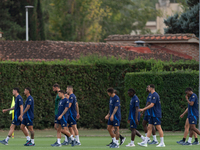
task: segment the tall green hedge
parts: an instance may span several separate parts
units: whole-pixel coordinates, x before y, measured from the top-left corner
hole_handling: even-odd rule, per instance
[[[107,96],[106,89],[109,87],[113,87],[117,89],[122,103],[122,120],[121,127],[123,128],[127,126],[126,121],[127,112],[124,91],[124,77],[127,72],[137,72],[145,70],[152,70],[156,71],[162,69],[171,70],[192,68],[193,69],[197,69],[197,64],[195,61],[179,62],[175,63],[171,62],[165,62],[152,60],[144,61],[146,60],[137,59],[133,61],[123,60],[112,58],[109,59],[105,58],[99,59],[95,57],[91,58],[82,58],[79,60],[70,62],[65,60],[64,61],[42,62],[9,62],[11,61],[4,62],[0,62],[0,101],[0,109],[7,108],[9,107],[12,99],[12,87],[20,87],[20,93],[25,101],[26,99],[23,93],[25,87],[32,87],[32,95],[35,100],[35,114],[34,127],[39,129],[52,127],[54,119],[54,104],[55,94],[52,90],[52,85],[57,82],[61,85],[61,89],[65,89],[69,84],[74,86],[74,92],[76,95],[79,103],[81,119],[77,122],[79,127],[90,128],[106,128],[106,122],[103,117],[107,114],[108,110],[109,97]],[[9,127],[11,118],[9,117],[8,113],[3,113],[0,111],[1,118],[0,119],[0,128]]]
[[[184,128],[185,120],[187,116],[187,115],[182,119],[179,118],[180,114],[184,112],[184,111],[187,107],[187,102],[185,99],[185,88],[189,87],[193,88],[195,93],[198,95],[198,90],[199,76],[198,71],[176,71],[172,72],[149,72],[131,73],[127,73],[125,77],[125,92],[127,104],[128,107],[130,100],[128,96],[126,91],[130,88],[134,88],[136,91],[136,95],[139,97],[140,101],[140,106],[141,108],[145,107],[146,101],[148,94],[146,91],[146,86],[150,84],[154,84],[156,88],[157,93],[160,95],[162,111],[162,128],[165,130],[183,130]],[[141,122],[139,128],[140,129],[142,129]]]

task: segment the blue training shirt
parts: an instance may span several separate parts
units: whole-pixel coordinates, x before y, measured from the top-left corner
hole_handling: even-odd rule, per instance
[[[118,106],[118,109],[114,116],[114,120],[121,120],[121,106],[119,97],[116,95],[114,97],[110,97],[110,101],[109,105],[110,115],[111,116],[115,107]]]
[[[14,116],[15,120],[18,120],[18,118],[20,115],[20,106],[23,105],[23,100],[21,96],[19,94],[15,99],[15,103]]]
[[[58,116],[60,116],[62,114],[66,107],[70,108],[69,107],[69,99],[65,98],[61,100],[60,101],[58,105]],[[69,116],[69,110],[63,115],[65,119]]]
[[[76,118],[77,114],[76,107],[77,100],[75,94],[71,94],[69,97],[69,103],[73,103],[72,104],[69,110],[70,114],[71,115]]]
[[[152,94],[150,92],[149,94],[146,101],[146,106],[149,101],[151,104],[151,96]],[[145,112],[145,116],[151,116],[150,108],[149,110],[148,108]]]
[[[134,122],[135,118],[135,115],[136,109],[134,108],[138,107],[138,110],[140,108],[139,105],[139,99],[135,94],[131,99],[130,103],[130,107],[128,120],[133,120]],[[140,116],[140,112],[138,112],[138,118],[137,118],[139,122]]]
[[[198,102],[198,98],[196,94],[194,93],[190,96],[189,100],[190,102],[194,102],[193,106],[190,106],[188,103],[188,118],[192,116],[198,117],[199,116],[198,105],[199,105]]]
[[[151,110],[151,117],[163,118],[162,117],[161,105],[160,98],[157,92],[154,92],[151,96],[151,103],[154,103],[154,105],[151,109],[150,112]]]
[[[27,97],[25,104],[24,111],[26,109],[27,105],[30,105],[30,107],[28,111],[24,114],[23,118],[34,119],[34,100],[32,96],[31,95]]]

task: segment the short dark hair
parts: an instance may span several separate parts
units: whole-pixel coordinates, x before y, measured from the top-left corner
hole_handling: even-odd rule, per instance
[[[55,83],[53,86],[53,87],[57,87],[60,88],[59,84]]]
[[[12,89],[15,90],[19,93],[19,88],[15,87],[15,88]]]
[[[29,91],[30,95],[31,93],[31,88],[30,87],[26,87],[28,88],[24,88]]]
[[[149,87],[155,89],[155,85],[153,84],[148,85],[151,86]]]
[[[67,88],[69,88],[73,89],[73,86],[72,85],[68,85]]]
[[[114,89],[114,93],[117,94],[117,90]]]
[[[189,91],[193,91],[194,90],[190,87],[189,87],[185,89],[185,92]]]
[[[60,90],[59,92],[65,94],[65,91],[64,90]]]
[[[114,93],[114,89],[111,87],[107,89],[107,92],[113,94]]]
[[[134,95],[136,92],[133,88],[131,88],[127,91],[132,92],[133,92]]]

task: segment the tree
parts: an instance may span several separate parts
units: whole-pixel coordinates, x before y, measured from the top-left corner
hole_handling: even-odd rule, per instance
[[[47,30],[47,34],[51,36],[48,37],[52,40],[82,41],[91,41],[95,42],[102,41],[110,34],[130,34],[132,30],[137,30],[141,29],[143,30],[147,21],[153,16],[157,15],[155,8],[151,3],[153,0],[113,0],[115,1],[106,0],[50,0],[50,4],[51,8],[47,5],[48,10],[49,22],[46,22],[49,26]],[[138,25],[136,26],[133,25],[134,22],[138,22]],[[47,4],[47,0],[45,0],[42,2]]]
[[[189,7],[189,10],[180,15],[176,14],[175,15],[170,17],[165,20],[164,21],[164,22],[167,27],[167,28],[163,29],[165,30],[165,33],[170,33],[174,34],[179,33],[192,33],[199,37],[199,11],[200,3],[199,5],[198,0],[188,0],[187,3]]]
[[[26,16],[25,10],[25,6],[28,5],[33,5],[35,9],[29,9],[29,39],[32,40],[45,40],[45,37],[44,30],[41,29],[43,25],[43,13],[41,7],[40,0],[34,0],[30,1],[26,0],[3,0],[1,1],[0,10],[0,15],[1,19],[0,24],[0,28],[4,35],[3,35],[6,40],[25,40],[25,14]]]
[[[9,12],[9,8],[13,3],[12,1],[4,0],[5,1],[1,1],[0,10],[0,15],[1,19],[0,24],[0,31],[2,31],[4,33],[3,36],[5,39],[11,40],[16,39],[16,40],[20,39],[18,35],[20,34],[24,34],[25,33],[25,29],[15,22],[15,20],[14,20]]]
[[[45,34],[44,21],[43,16],[42,5],[40,0],[38,0],[37,5],[37,32],[36,30],[37,34],[37,38],[35,39],[40,40],[45,40]]]

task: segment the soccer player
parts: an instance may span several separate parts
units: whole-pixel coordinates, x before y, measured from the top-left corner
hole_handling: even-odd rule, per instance
[[[65,139],[63,143],[61,144],[64,145],[68,145],[72,143],[70,142],[69,144],[69,141],[72,141],[68,138],[70,137],[65,136]],[[75,134],[73,129],[71,127],[70,129],[68,128],[69,124],[68,122],[67,127],[67,131],[71,133],[73,136],[74,138],[75,136]],[[69,96],[66,91],[65,96],[69,101]]]
[[[60,90],[58,94],[61,99],[59,103],[58,112],[57,125],[58,123],[57,134],[57,140],[54,144],[50,145],[54,147],[59,147],[63,146],[61,144],[61,132],[68,136],[71,141],[72,139],[72,143],[71,146],[75,146],[75,140],[73,136],[73,135],[70,134],[67,130],[67,122],[69,115],[69,101],[66,97],[65,99],[65,92],[62,90]]]
[[[11,125],[10,128],[8,135],[5,140],[0,141],[0,143],[5,144],[3,145],[8,145],[8,142],[14,131],[16,126],[21,125],[21,121],[23,121],[19,119],[19,116],[22,115],[23,111],[23,100],[21,96],[19,94],[19,89],[17,88],[13,88],[13,94],[15,97],[15,106],[11,108],[7,109],[3,109],[2,112],[4,113],[11,110],[14,110],[14,113],[15,115]],[[26,129],[27,131],[27,128]]]
[[[121,118],[121,106],[119,97],[114,93],[114,89],[112,88],[108,88],[107,91],[107,93],[110,97],[109,108],[109,112],[105,117],[106,121],[107,119],[108,121],[107,129],[112,139],[113,143],[113,144],[109,146],[112,148],[119,148],[119,142],[118,144],[119,138],[119,129]],[[114,134],[112,129],[114,127],[115,130],[115,134]]]
[[[120,137],[120,144],[118,145],[121,145],[125,142],[126,138],[127,137],[124,137],[120,134],[119,133]],[[107,145],[105,146],[111,146],[113,143],[113,141],[112,141]],[[115,130],[113,126],[113,130],[112,128],[114,134],[115,134]],[[114,92],[117,96],[117,91],[115,90],[114,91]]]
[[[60,100],[61,100],[59,96],[58,95],[59,90],[60,92],[60,88],[59,83],[58,85],[57,83],[53,85],[53,91],[57,93],[55,101],[55,116],[54,127],[57,131],[57,125],[58,127],[57,123],[57,119],[58,115],[57,116],[58,112],[58,105]]]
[[[142,124],[145,134],[145,137],[147,137],[147,124],[150,120],[150,116],[151,118],[150,113],[150,109],[146,109],[148,110],[144,111],[145,116],[144,116]],[[150,139],[148,142],[148,144],[158,144],[158,142],[156,137],[156,133],[155,126],[153,126],[152,131],[153,139],[152,143]],[[149,104],[150,106],[151,101],[151,97],[150,86],[148,85],[146,89],[146,92],[150,93],[149,94],[146,101],[146,106],[145,106],[146,108]],[[143,113],[141,113],[141,116],[143,116]]]
[[[33,121],[34,117],[34,100],[32,96],[31,95],[31,88],[27,87],[26,89],[25,87],[24,93],[27,98],[25,104],[25,108],[23,112],[19,117],[22,122],[21,127],[20,127],[27,139],[27,142],[23,145],[26,146],[35,146],[34,139]],[[30,138],[28,132],[25,127],[27,126],[29,131],[30,131],[31,135],[31,141]],[[23,121],[22,119],[23,116]]]
[[[128,119],[128,123],[130,123],[130,127],[132,132],[131,135],[131,144],[130,142],[127,146],[126,144],[126,147],[133,147],[135,146],[134,141],[136,133],[137,125],[139,125],[140,116],[140,112],[138,112],[139,106],[139,99],[136,95],[135,93],[136,93],[134,89],[131,88],[128,90],[128,94],[130,98],[131,96],[130,107]],[[142,135],[139,132],[140,136]]]
[[[159,133],[161,142],[160,143],[160,144],[155,147],[165,147],[163,133],[163,131],[161,127],[161,116],[162,118],[161,111],[161,103],[160,98],[158,94],[155,90],[155,86],[152,84],[150,84],[150,91],[152,95],[151,96],[151,104],[146,107],[142,109],[137,110],[140,111],[138,112],[144,111],[151,108],[151,116],[147,131],[147,136],[143,142],[139,143],[137,143],[141,146],[147,147],[147,143],[149,139],[150,135],[151,136],[153,125],[155,126]]]
[[[200,135],[200,131],[196,128],[197,120],[199,115],[198,106],[199,105],[198,102],[198,98],[196,94],[194,92],[193,94],[193,89],[189,87],[190,88],[186,88],[185,92],[186,94],[185,98],[186,98],[188,105],[188,117],[187,117],[189,121],[190,129],[190,138],[191,136],[193,131],[197,133],[199,135]],[[187,145],[191,145],[191,143],[187,142],[190,143]]]
[[[79,137],[79,131],[78,133],[76,118],[79,118],[80,117],[79,112],[78,104],[75,94],[73,92],[73,88],[71,85],[67,86],[67,92],[69,96],[69,112],[70,114],[68,120],[69,125],[68,127],[71,132],[72,130],[72,128],[75,134],[76,141],[75,145],[81,145]]]
[[[185,142],[186,140],[186,138],[189,132],[189,121],[187,117],[185,124],[185,127],[184,136],[182,140],[176,142],[181,145],[199,145],[198,138],[197,139],[197,134],[194,132],[190,132],[189,138],[187,142]],[[186,113],[188,112],[188,107],[184,112],[184,113],[180,115],[180,118],[183,118]],[[195,141],[192,143],[191,144],[193,134],[195,138]]]

